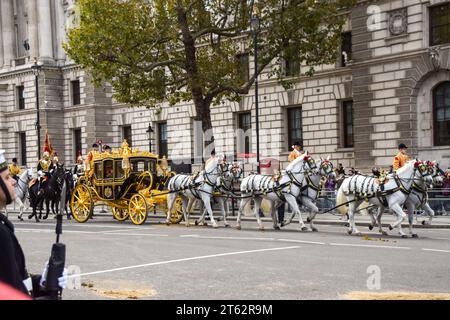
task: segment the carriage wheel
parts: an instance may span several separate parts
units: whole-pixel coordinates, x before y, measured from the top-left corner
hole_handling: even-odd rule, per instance
[[[114,207],[112,207],[112,212],[114,216],[115,219],[121,222],[122,222],[128,219],[129,215],[127,210],[125,209],[121,209]]]
[[[148,206],[145,197],[140,194],[136,194],[131,197],[128,210],[130,218],[135,225],[139,225],[144,224],[146,220],[148,215]]]
[[[71,205],[72,215],[75,220],[80,223],[84,223],[90,219],[93,210],[93,206],[92,195],[88,187],[82,184],[78,184],[72,194],[71,201]]]
[[[171,213],[170,218],[171,225],[172,224],[178,224],[183,219],[182,202],[181,198],[179,197],[177,197],[175,201],[174,206]]]

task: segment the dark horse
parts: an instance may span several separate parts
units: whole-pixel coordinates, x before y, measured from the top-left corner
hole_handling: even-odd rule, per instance
[[[41,190],[38,194],[38,183],[36,183],[29,189],[30,205],[33,209],[32,213],[28,218],[30,219],[35,217],[37,223],[42,218],[42,212],[44,201],[46,205],[46,213],[43,219],[47,219],[50,212],[50,203],[52,210],[53,214],[57,213],[59,209],[57,205],[58,205],[60,200],[62,187],[65,180],[65,174],[64,165],[56,165],[56,167],[52,169],[48,175],[48,180],[41,184]],[[39,207],[39,217],[38,219],[37,212]],[[57,210],[55,213],[55,205]]]
[[[71,207],[72,206],[68,205],[71,199],[73,190],[75,185],[75,181],[73,177],[72,171],[66,169],[65,171],[66,191],[65,203],[64,205],[65,211],[67,215],[67,219],[70,220],[71,218]]]

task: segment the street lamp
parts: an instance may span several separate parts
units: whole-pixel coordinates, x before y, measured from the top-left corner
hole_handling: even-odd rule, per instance
[[[260,155],[259,132],[259,111],[258,88],[258,43],[257,45],[258,39],[258,34],[260,31],[260,21],[258,8],[252,3],[253,8],[252,9],[251,19],[250,24],[253,35],[254,48],[254,52],[255,86],[255,105],[256,127],[256,136],[257,170],[258,174],[261,173],[260,166]]]
[[[151,133],[155,132],[154,131],[150,123],[148,126],[148,128],[146,132],[148,133],[149,145],[149,152],[152,152],[151,134]]]
[[[41,148],[40,141],[40,128],[41,130],[40,121],[39,98],[39,95],[38,80],[41,70],[42,66],[38,64],[37,59],[38,58],[34,58],[34,63],[31,67],[33,73],[35,77],[35,81],[36,101],[36,108],[37,116],[35,126],[37,133],[38,151],[37,149],[38,160],[40,157],[40,152]]]

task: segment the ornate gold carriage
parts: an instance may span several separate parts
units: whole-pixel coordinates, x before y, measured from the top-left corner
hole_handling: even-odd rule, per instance
[[[84,176],[80,177],[72,194],[71,201],[72,214],[75,220],[81,223],[88,221],[92,214],[95,206],[102,205],[109,206],[115,219],[123,222],[129,218],[134,224],[140,225],[146,222],[149,212],[163,211],[167,216],[167,192],[164,185],[174,173],[168,170],[166,159],[159,159],[152,153],[130,148],[125,140],[121,148],[113,150],[112,153],[100,153],[94,152],[93,157]],[[177,198],[174,208],[171,214],[171,223],[179,223],[182,218],[181,199]]]

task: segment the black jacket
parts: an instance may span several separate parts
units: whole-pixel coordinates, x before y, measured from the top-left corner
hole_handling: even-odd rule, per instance
[[[23,281],[29,277],[28,273],[26,269],[25,258],[21,247],[14,233],[14,227],[10,221],[2,214],[0,212],[0,281],[23,293],[28,294],[28,293]],[[36,298],[45,296],[46,295],[45,291],[41,289],[39,284],[41,276],[31,276],[33,285],[33,289],[32,296]]]

